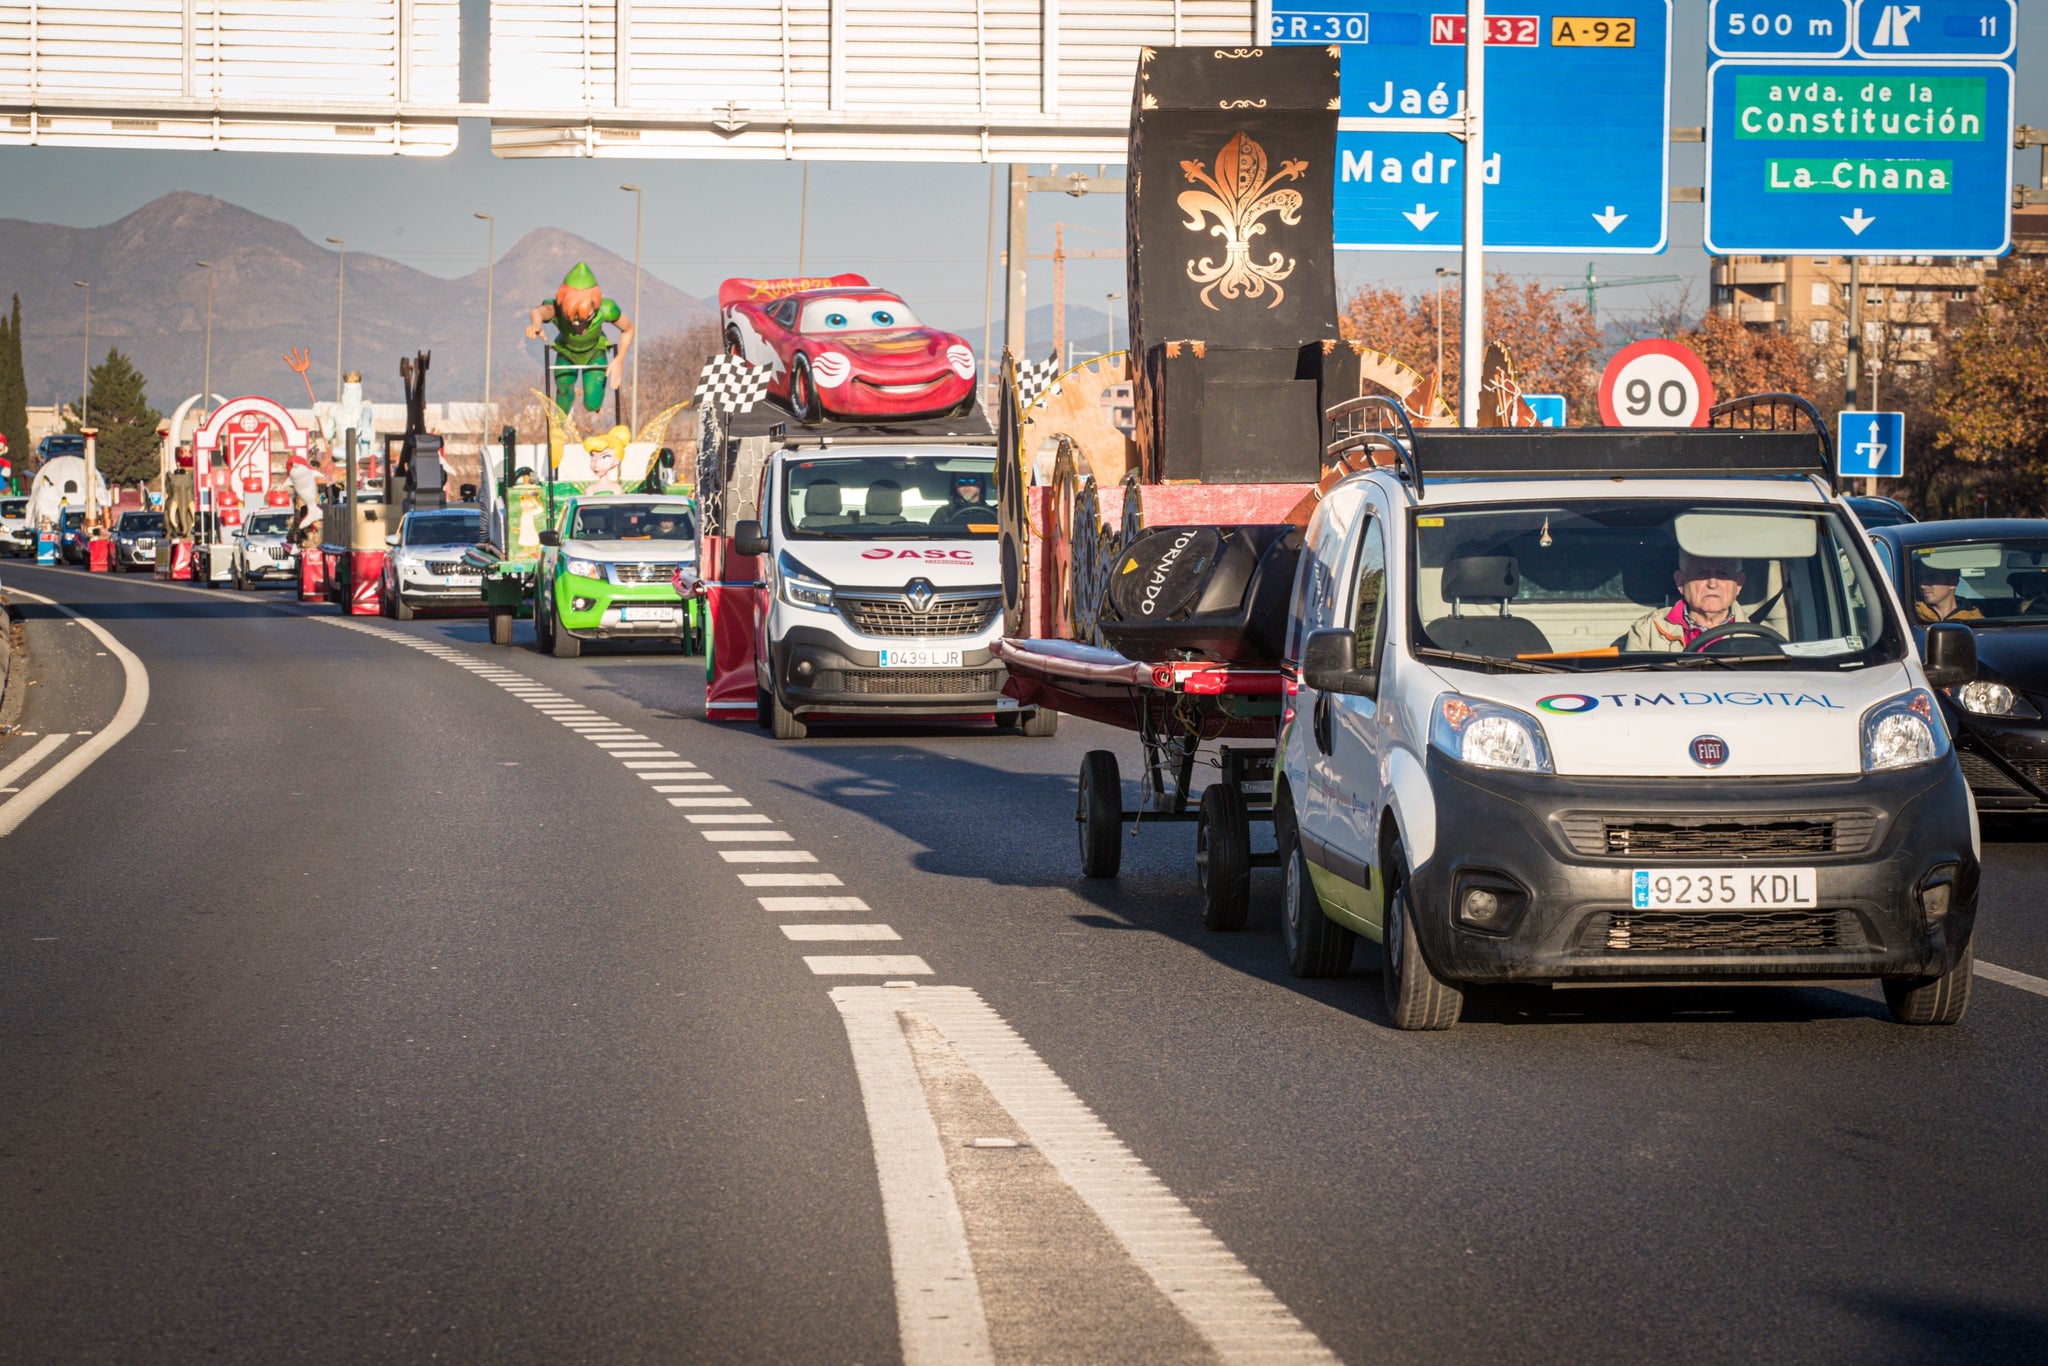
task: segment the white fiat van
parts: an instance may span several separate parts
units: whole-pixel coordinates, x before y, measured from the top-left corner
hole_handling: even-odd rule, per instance
[[[1825,433],[1726,429],[1643,432],[1591,430],[1405,431],[1394,434],[1354,440],[1397,461],[1353,475],[1329,491],[1308,530],[1292,603],[1287,657],[1295,688],[1282,729],[1276,813],[1285,878],[1283,939],[1297,975],[1343,972],[1356,934],[1382,943],[1388,1012],[1401,1029],[1443,1029],[1458,1020],[1464,991],[1490,983],[1577,985],[1878,979],[1896,1019],[1952,1024],[1967,1007],[1979,869],[1976,816],[1932,690],[1973,678],[1975,647],[1967,628],[1930,627],[1923,664],[1900,605],[1829,479]]]
[[[811,718],[992,715],[1001,726],[1039,737],[1056,733],[1057,712],[1019,706],[1001,692],[1006,673],[989,648],[1003,628],[993,445],[952,439],[793,437],[763,465],[756,502],[760,518],[736,524],[734,549],[762,557],[754,604],[757,719],[778,738],[803,738]]]

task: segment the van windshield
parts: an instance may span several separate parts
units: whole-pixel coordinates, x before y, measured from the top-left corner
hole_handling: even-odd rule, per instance
[[[947,540],[993,537],[998,531],[993,456],[933,455],[916,457],[877,454],[863,456],[822,458],[788,463],[784,480],[784,514],[790,536],[799,539],[868,540],[902,539]]]
[[[1489,667],[1586,670],[1700,667],[1852,667],[1901,659],[1904,639],[1884,605],[1884,588],[1851,525],[1832,508],[1755,503],[1705,504],[1675,499],[1587,499],[1418,511],[1415,515],[1412,633],[1417,655]]]

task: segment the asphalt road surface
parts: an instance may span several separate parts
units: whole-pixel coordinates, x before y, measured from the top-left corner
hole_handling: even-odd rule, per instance
[[[487,645],[481,620],[353,621],[285,599],[3,564],[0,581],[69,605],[138,656],[150,690],[139,724],[0,840],[0,1360],[973,1361],[2001,1361],[2048,1354],[2048,1024],[2047,831],[1998,831],[1988,844],[1979,956],[1999,968],[1954,1030],[1893,1026],[1874,989],[1508,992],[1477,997],[1452,1033],[1405,1036],[1386,1027],[1369,946],[1346,977],[1304,984],[1284,975],[1266,872],[1250,929],[1213,935],[1198,925],[1187,826],[1143,830],[1113,883],[1078,878],[1072,812],[1079,754],[1128,737],[1069,720],[1052,741],[960,728],[829,730],[797,743],[702,720],[701,661],[604,647],[575,662]],[[0,808],[114,720],[130,683],[118,655],[56,609],[25,599],[32,685],[0,771],[65,735],[0,790]]]

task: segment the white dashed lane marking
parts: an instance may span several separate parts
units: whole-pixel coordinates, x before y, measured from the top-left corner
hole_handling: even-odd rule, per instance
[[[821,924],[786,924],[780,927],[784,935],[792,941],[808,942],[855,941],[898,941],[901,937],[889,925],[869,923]]]
[[[763,896],[758,899],[763,909],[772,912],[865,912],[871,909],[862,898],[851,896]],[[785,883],[752,884],[753,885],[789,885]],[[743,881],[749,876],[763,875],[743,875]]]
[[[776,830],[701,830],[700,834],[709,841],[771,843],[793,841],[793,836],[787,832]]]
[[[2048,998],[2048,979],[1978,960],[1974,966],[1975,973],[1989,980]]]
[[[706,813],[686,813],[686,820],[693,825],[699,826],[718,825],[726,826],[771,824],[771,818],[764,814],[752,812]]]
[[[729,863],[816,863],[816,856],[810,852],[797,850],[773,850],[758,849],[754,850],[717,850],[721,859]]]
[[[827,873],[740,873],[739,879],[743,885],[751,888],[760,887],[834,887],[843,885],[838,875]],[[864,903],[858,909],[867,909]]]
[[[804,958],[806,964],[815,975],[906,976],[930,976],[933,971],[921,957],[913,955],[811,955]]]

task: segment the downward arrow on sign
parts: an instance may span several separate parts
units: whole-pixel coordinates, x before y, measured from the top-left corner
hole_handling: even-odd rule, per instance
[[[1607,233],[1611,234],[1626,220],[1629,215],[1625,213],[1616,213],[1613,204],[1606,206],[1605,214],[1597,213],[1592,215]]]
[[[1851,230],[1852,234],[1859,236],[1869,225],[1875,221],[1874,217],[1866,216],[1859,206],[1852,210],[1852,215],[1846,216],[1841,216],[1841,221]]]
[[[1419,202],[1413,211],[1407,211],[1402,214],[1418,231],[1426,229],[1437,216],[1439,212],[1427,210],[1425,205]]]

